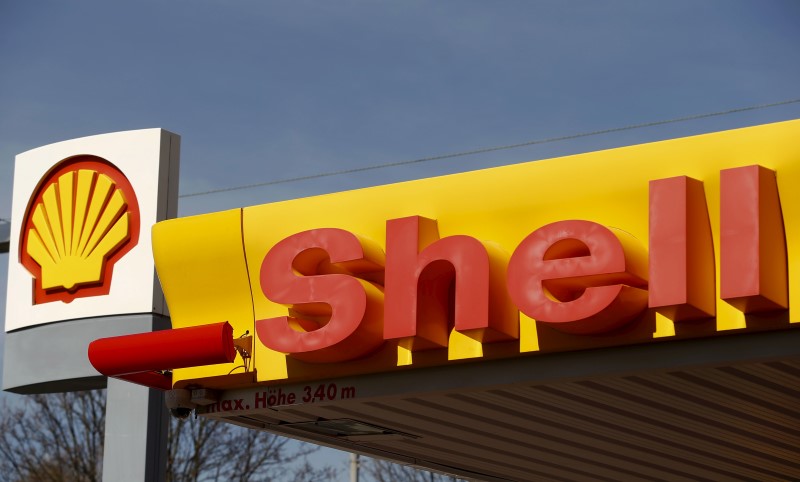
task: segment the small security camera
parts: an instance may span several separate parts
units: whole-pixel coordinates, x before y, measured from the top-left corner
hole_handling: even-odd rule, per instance
[[[172,416],[179,419],[185,419],[189,416],[196,406],[196,404],[192,402],[191,390],[183,389],[174,389],[166,392],[165,397],[165,403]]]
[[[173,408],[169,409],[170,413],[174,418],[182,420],[188,418],[192,411],[192,409],[188,408]]]

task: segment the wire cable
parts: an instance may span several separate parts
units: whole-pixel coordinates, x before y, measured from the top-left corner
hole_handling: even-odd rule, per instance
[[[520,143],[483,148],[410,160],[398,161],[356,168],[333,171],[263,182],[178,195],[181,199],[213,194],[295,182],[367,171],[421,163],[517,148],[593,136],[687,121],[720,116],[736,113],[786,105],[800,103],[800,98],[771,103],[767,103],[709,113],[692,115],[669,119],[585,132],[569,135],[538,139]]]

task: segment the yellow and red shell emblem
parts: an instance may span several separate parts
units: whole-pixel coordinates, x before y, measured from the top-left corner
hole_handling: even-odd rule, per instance
[[[97,296],[109,293],[114,264],[136,245],[139,237],[140,219],[137,199],[129,181],[117,167],[99,156],[82,155],[69,158],[59,163],[42,178],[27,207],[21,234],[20,261],[34,277],[33,304],[56,301],[70,302],[77,297]]]

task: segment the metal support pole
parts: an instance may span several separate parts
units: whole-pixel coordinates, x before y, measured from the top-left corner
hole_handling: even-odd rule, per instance
[[[163,392],[120,380],[109,378],[107,388],[106,419],[103,465],[103,482],[164,482],[166,473],[168,414],[163,397]]]
[[[350,482],[359,482],[359,469],[360,465],[359,454],[355,453],[350,453]]]
[[[0,218],[0,254],[9,252],[10,238],[10,222],[4,219]]]

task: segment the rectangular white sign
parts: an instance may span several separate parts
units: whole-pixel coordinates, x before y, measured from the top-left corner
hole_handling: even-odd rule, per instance
[[[8,289],[5,328],[7,332],[58,321],[113,315],[144,313],[166,314],[166,307],[155,274],[151,246],[151,226],[157,222],[176,215],[178,180],[179,136],[161,129],[146,129],[86,137],[43,146],[17,155],[15,166],[9,256]]]

